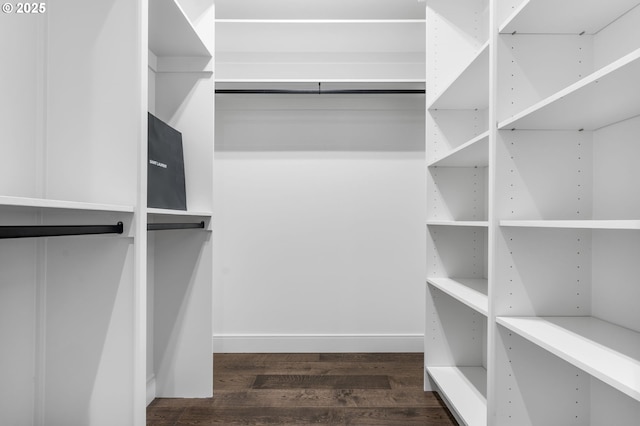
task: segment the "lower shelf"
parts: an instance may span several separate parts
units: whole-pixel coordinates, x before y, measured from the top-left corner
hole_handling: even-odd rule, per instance
[[[433,278],[428,278],[427,282],[437,288],[459,301],[465,304],[476,311],[486,316],[488,315],[488,283],[486,279],[462,278],[456,278],[454,279],[442,277],[435,277]]]
[[[485,368],[481,367],[427,367],[427,372],[438,387],[449,408],[454,412],[457,418],[465,424],[471,426],[487,426],[487,404],[486,400],[487,378],[487,373]]]
[[[597,378],[640,402],[640,333],[591,317],[498,317],[497,322],[501,325]]]

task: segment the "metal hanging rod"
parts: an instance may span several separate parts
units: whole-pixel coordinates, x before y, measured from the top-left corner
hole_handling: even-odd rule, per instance
[[[204,229],[205,225],[204,221],[197,223],[151,223],[147,224],[147,230],[150,231],[175,230],[180,229]]]
[[[0,239],[21,238],[47,237],[62,236],[84,235],[103,234],[123,234],[123,222],[119,222],[115,225],[45,225],[23,226],[0,226]]]
[[[307,94],[311,95],[336,94],[425,94],[425,89],[354,89],[306,90],[284,89],[216,89],[215,94]]]
[[[305,89],[262,89],[258,88],[236,89],[216,89],[215,94],[305,94],[309,95],[336,94],[425,94],[425,89],[322,89],[322,84],[320,81],[317,90]]]

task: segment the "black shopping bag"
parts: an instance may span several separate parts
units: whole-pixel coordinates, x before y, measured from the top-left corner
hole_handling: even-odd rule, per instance
[[[179,210],[187,210],[186,201],[184,165],[182,141],[182,134],[156,117],[149,113],[148,120],[148,207]]]

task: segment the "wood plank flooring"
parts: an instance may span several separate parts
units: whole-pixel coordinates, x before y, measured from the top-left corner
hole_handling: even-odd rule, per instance
[[[457,424],[436,393],[423,391],[423,354],[319,354],[214,354],[214,397],[205,399],[185,399],[157,398],[147,408],[147,426],[220,425],[375,425],[401,426],[424,425],[444,426]]]

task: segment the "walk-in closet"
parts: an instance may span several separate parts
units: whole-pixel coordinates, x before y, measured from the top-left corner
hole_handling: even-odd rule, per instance
[[[562,426],[638,425],[640,419],[640,196],[638,191],[640,144],[640,0],[49,0],[38,2],[3,1],[0,21],[0,426],[180,426],[188,424]]]

